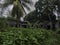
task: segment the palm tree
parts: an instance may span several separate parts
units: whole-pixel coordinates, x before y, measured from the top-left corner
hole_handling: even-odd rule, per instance
[[[4,5],[5,7],[9,5],[9,4],[13,4],[14,5],[12,10],[12,14],[10,14],[14,17],[16,17],[17,21],[17,27],[20,27],[18,26],[19,24],[20,18],[22,17],[24,13],[26,14],[24,7],[28,9],[29,10],[30,10],[29,6],[26,4],[30,4],[31,6],[32,2],[31,0],[7,0],[5,4]]]
[[[42,21],[46,21],[46,20],[51,22],[53,27],[54,24],[55,26],[55,20],[56,22],[55,15],[53,13],[53,9],[55,9],[55,5],[54,4],[56,0],[39,0],[36,4],[35,8],[36,6],[36,10],[38,8],[39,15],[40,13],[42,18],[43,17],[42,19],[44,20]],[[41,6],[40,7],[40,5],[41,5]]]

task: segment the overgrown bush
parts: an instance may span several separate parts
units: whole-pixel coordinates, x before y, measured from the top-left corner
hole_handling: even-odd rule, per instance
[[[0,18],[0,31],[6,31],[4,30],[7,26],[6,21],[6,18]]]
[[[0,45],[60,45],[60,40],[59,35],[57,35],[51,31],[42,29],[30,29],[26,28],[28,29],[24,28],[18,28],[20,29],[14,28],[10,28],[6,27],[8,28],[4,30],[8,30],[4,32],[0,32]]]

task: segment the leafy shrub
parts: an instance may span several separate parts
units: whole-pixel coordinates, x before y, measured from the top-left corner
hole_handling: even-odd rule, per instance
[[[0,31],[6,31],[4,29],[7,27],[6,22],[6,18],[0,18]]]
[[[2,18],[0,20],[0,28],[6,27],[5,26],[5,20],[6,19]]]
[[[42,29],[30,29],[26,28],[28,29],[24,28],[17,28],[19,29],[15,28],[10,28],[6,27],[8,28],[4,30],[8,30],[4,32],[0,32],[0,45],[60,45],[60,40],[59,35],[57,35],[51,31],[46,30]]]

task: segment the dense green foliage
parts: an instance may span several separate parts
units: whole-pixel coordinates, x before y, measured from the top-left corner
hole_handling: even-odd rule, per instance
[[[53,0],[39,0],[35,5],[36,10],[38,14],[36,15],[42,15],[39,17],[43,20],[41,21],[50,21],[54,19],[51,19],[51,16],[54,15],[53,12],[53,10],[57,10],[55,9],[56,7],[55,6],[57,5],[53,4],[56,2]],[[53,3],[52,4],[52,2],[53,2]]]
[[[60,34],[57,34],[53,32],[48,30],[44,30],[44,29],[28,29],[28,28],[19,28],[18,30],[17,28],[10,28],[10,27],[7,27],[7,29],[4,29],[6,31],[2,32],[0,31],[0,45],[60,45],[60,36],[59,36]],[[1,30],[1,29],[0,29]]]
[[[6,18],[0,18],[0,29],[2,29],[6,27]]]
[[[39,20],[38,17],[36,10],[33,11],[28,14],[26,15],[28,16],[25,16],[24,20],[27,21],[31,22],[29,23],[34,23],[38,21]]]
[[[6,4],[8,5],[8,4],[11,4],[14,3],[14,6],[12,11],[12,14],[13,16],[18,15],[16,16],[16,20],[17,20],[17,26],[18,28],[15,28],[15,27],[11,27],[9,25],[7,25],[7,18],[5,19],[5,18],[2,18],[0,19],[0,45],[60,45],[60,29],[59,30],[57,30],[54,32],[52,30],[46,30],[47,29],[35,28],[36,26],[35,26],[36,25],[38,26],[38,22],[42,20],[44,21],[47,20],[49,18],[50,21],[49,15],[53,15],[53,8],[55,10],[56,7],[55,7],[57,5],[59,10],[58,11],[60,10],[60,6],[59,5],[60,3],[56,3],[59,2],[59,1],[56,2],[56,0],[55,1],[54,0],[40,0],[37,2],[37,5],[34,6],[36,7],[36,10],[32,12],[30,14],[28,14],[28,16],[27,15],[25,19],[30,22],[28,23],[29,24],[29,27],[28,28],[19,28],[19,21],[20,21],[20,17],[21,17],[21,15],[23,15],[23,12],[26,12],[24,11],[23,5],[26,5],[24,7],[26,6],[29,9],[27,5],[28,3],[32,3],[29,0],[12,0],[11,1],[9,0],[9,1],[8,0]],[[35,27],[33,29],[31,25],[34,24],[33,26]],[[13,18],[14,20],[15,18]],[[32,24],[30,24],[31,22]],[[25,3],[25,2],[27,2]],[[54,2],[52,3],[52,2]],[[56,5],[54,6],[54,5]],[[44,17],[42,18],[42,17]],[[23,4],[22,4],[23,3]],[[6,5],[5,5],[6,6]],[[23,10],[22,10],[23,9]],[[39,11],[38,10],[39,10]],[[42,16],[41,15],[42,15]],[[41,17],[40,16],[41,16]],[[48,17],[48,18],[47,17]],[[11,18],[12,19],[12,18]],[[47,19],[46,18],[47,18]],[[53,20],[53,19],[52,19]],[[52,26],[53,27],[53,26]],[[31,27],[31,28],[30,28]]]
[[[59,13],[58,9],[59,11],[59,0],[58,1],[56,0],[38,0],[35,5],[35,11],[34,11],[30,13],[25,17],[26,19],[26,20],[30,22],[34,21],[32,22],[36,21],[34,22],[39,21],[41,22],[42,20],[42,22],[47,21],[53,22],[52,21],[52,20],[56,20],[56,18],[52,18],[55,14],[54,15],[53,11],[57,11],[57,16],[58,14],[59,16],[58,12]],[[58,3],[57,4],[57,2],[58,2]],[[29,15],[29,16],[28,17],[28,15]],[[26,17],[27,17],[28,18],[26,18]]]

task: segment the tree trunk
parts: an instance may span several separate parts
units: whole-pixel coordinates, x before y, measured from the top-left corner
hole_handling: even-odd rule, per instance
[[[17,28],[21,27],[19,26],[20,24],[19,25],[20,21],[20,17],[21,18],[19,14],[17,14]]]

